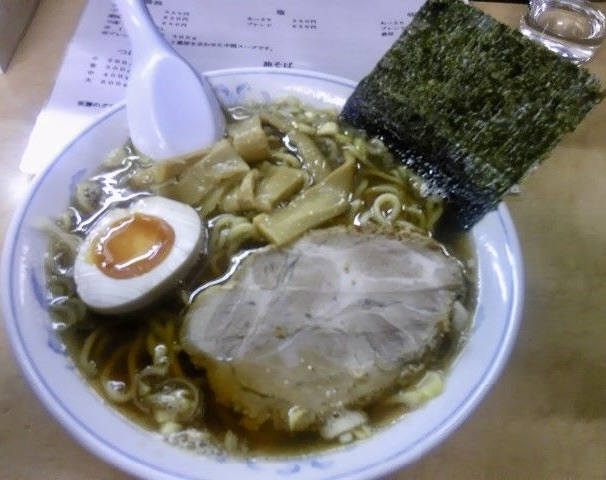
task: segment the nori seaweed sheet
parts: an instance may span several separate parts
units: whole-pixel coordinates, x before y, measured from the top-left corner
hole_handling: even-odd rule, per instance
[[[573,130],[584,117],[604,96],[597,78],[479,10],[458,0],[428,0],[415,16],[407,28],[369,74],[359,84],[344,106],[341,117],[345,122],[380,137],[400,160],[425,179],[446,198],[445,222],[467,229],[499,204],[504,195],[547,156],[564,134]]]

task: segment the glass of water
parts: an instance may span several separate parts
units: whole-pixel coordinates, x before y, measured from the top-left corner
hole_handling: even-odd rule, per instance
[[[563,57],[577,64],[584,63],[591,58],[606,36],[606,17],[602,11],[583,0],[530,0],[528,12],[521,19],[519,29],[526,36],[541,43],[546,47]]]

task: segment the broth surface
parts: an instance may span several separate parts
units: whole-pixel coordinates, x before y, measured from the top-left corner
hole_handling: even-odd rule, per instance
[[[47,273],[50,307],[58,330],[74,362],[91,386],[116,409],[146,429],[163,433],[169,442],[205,453],[224,453],[263,456],[292,456],[340,446],[338,442],[323,440],[315,431],[285,434],[264,426],[256,431],[241,426],[239,415],[216,402],[206,380],[204,371],[194,365],[180,345],[179,333],[184,311],[197,291],[226,278],[237,257],[268,242],[250,227],[252,214],[245,209],[225,212],[220,206],[234,204],[225,192],[235,190],[223,189],[223,198],[208,212],[208,199],[195,206],[207,224],[209,241],[199,263],[171,294],[143,310],[118,316],[102,316],[86,309],[75,295],[70,269],[74,254],[70,247],[70,236],[81,238],[107,209],[149,194],[186,196],[190,194],[174,193],[174,179],[157,183],[147,161],[127,145],[112,153],[98,175],[82,183],[66,213],[56,221],[63,233],[51,232]],[[377,140],[366,138],[363,133],[337,127],[335,113],[315,110],[285,102],[267,110],[263,107],[239,107],[231,111],[232,123],[246,120],[259,110],[272,154],[267,166],[260,166],[268,171],[277,166],[301,168],[301,150],[316,147],[326,160],[327,171],[333,171],[351,154],[356,162],[354,193],[349,199],[352,207],[321,226],[362,224],[369,221],[390,222],[397,228],[432,231],[439,216],[440,202],[423,190],[422,181],[409,173],[400,173],[391,157]],[[475,287],[473,246],[467,236],[443,231],[438,239],[466,268],[468,288],[463,303],[469,312],[474,308]],[[425,358],[410,381],[420,378],[426,370],[445,372],[465,341],[465,332],[451,329],[442,338],[438,349]],[[370,431],[384,427],[410,410],[405,406],[386,406],[379,403],[367,407]],[[314,142],[307,146],[291,132],[280,131],[274,116],[287,118]],[[163,408],[163,398],[180,399],[179,408]],[[314,176],[304,169],[302,189],[314,184]],[[289,202],[280,200],[276,209]],[[328,175],[314,170],[314,175]],[[179,181],[187,175],[180,172]],[[323,129],[331,134],[318,133]],[[134,377],[141,383],[135,386]]]

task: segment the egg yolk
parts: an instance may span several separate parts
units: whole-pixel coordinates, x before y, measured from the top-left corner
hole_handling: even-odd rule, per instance
[[[150,271],[160,264],[173,247],[175,235],[172,227],[161,218],[140,213],[136,213],[120,219],[111,224],[97,239],[93,244],[92,256],[94,264],[107,276],[117,279],[125,279],[139,276]]]

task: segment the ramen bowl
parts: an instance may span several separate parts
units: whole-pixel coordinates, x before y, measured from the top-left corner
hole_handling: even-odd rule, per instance
[[[128,137],[125,106],[120,104],[106,111],[83,130],[48,166],[35,180],[25,200],[16,213],[7,236],[3,253],[1,287],[6,328],[16,358],[36,395],[60,424],[86,448],[107,462],[135,476],[148,479],[202,479],[245,478],[249,480],[279,478],[315,480],[375,478],[410,464],[439,444],[469,416],[497,379],[505,364],[515,339],[521,312],[523,281],[520,251],[515,230],[506,208],[503,204],[487,215],[470,231],[477,267],[477,300],[467,341],[447,372],[443,391],[439,396],[374,432],[370,438],[322,452],[285,458],[254,458],[199,454],[168,444],[160,434],[148,431],[109,406],[84,379],[52,331],[46,303],[43,259],[48,242],[38,227],[40,218],[55,217],[69,204],[71,186],[94,173],[108,153],[125,142]],[[312,106],[340,108],[356,85],[350,81],[313,72],[248,69],[208,72],[208,77],[223,105],[234,105],[255,101],[266,101],[293,96]]]

